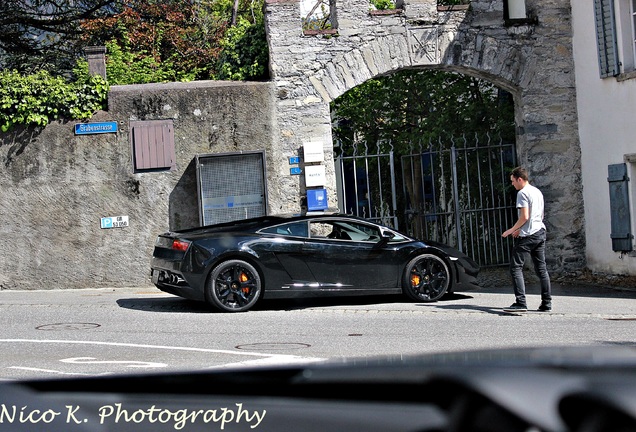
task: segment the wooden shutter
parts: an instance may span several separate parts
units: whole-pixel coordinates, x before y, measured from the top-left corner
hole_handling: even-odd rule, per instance
[[[614,4],[614,0],[594,0],[597,42],[600,77],[602,78],[616,76],[620,74],[616,34]]]
[[[157,120],[155,121],[134,121],[130,122],[130,134],[133,151],[133,159],[136,171],[164,169],[172,170],[176,168],[175,145],[173,124],[173,120]]]
[[[627,168],[625,163],[608,165],[608,176],[610,199],[611,233],[612,245],[613,251],[632,251],[632,246],[631,219],[630,215],[629,198]]]
[[[594,13],[596,21],[596,41],[598,48],[598,61],[600,76],[603,78],[619,75],[620,71],[618,65],[618,48],[616,42],[616,22],[614,16],[614,0],[594,0]]]

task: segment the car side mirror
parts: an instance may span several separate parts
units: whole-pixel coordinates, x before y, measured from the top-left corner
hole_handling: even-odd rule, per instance
[[[388,231],[382,231],[381,233],[381,237],[378,243],[377,242],[377,247],[383,247],[387,245],[389,241],[395,237],[395,233]]]

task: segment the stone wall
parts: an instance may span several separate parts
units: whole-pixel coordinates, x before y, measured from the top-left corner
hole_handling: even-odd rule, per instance
[[[548,227],[548,259],[552,271],[580,268],[585,265],[585,247],[580,156],[573,67],[571,17],[569,0],[526,0],[528,20],[505,23],[502,0],[472,0],[469,7],[449,8],[437,7],[436,0],[403,0],[403,9],[389,14],[370,14],[368,0],[343,0],[336,2],[338,33],[304,34],[300,23],[299,0],[266,0],[266,25],[271,55],[270,63],[273,83],[276,89],[276,144],[284,155],[295,153],[307,140],[324,142],[326,168],[330,183],[329,196],[330,204],[336,204],[333,166],[329,103],[350,89],[371,78],[407,68],[437,69],[468,74],[488,80],[512,93],[515,100],[518,160],[529,169],[534,184],[543,190],[546,200],[546,223]],[[300,181],[298,194],[303,195],[303,185]],[[280,187],[294,187],[289,182]],[[283,175],[280,182],[290,180]]]
[[[272,158],[273,93],[270,83],[197,82],[113,87],[110,92],[108,112],[98,112],[90,122],[117,121],[118,133],[90,135],[74,135],[74,122],[54,122],[43,129],[32,128],[17,130],[0,135],[0,189],[1,240],[0,257],[0,289],[35,289],[140,286],[149,285],[149,263],[156,235],[167,230],[198,226],[199,218],[194,160],[196,155],[259,150],[265,150],[267,158]],[[134,173],[128,127],[131,120],[173,119],[176,145],[176,170]],[[101,230],[101,217],[128,215],[130,227]]]
[[[149,262],[156,235],[162,231],[199,225],[193,158],[199,154],[265,150],[267,167],[268,212],[299,212],[307,189],[302,176],[290,176],[288,157],[301,155],[304,142],[319,142],[323,144],[329,204],[337,206],[329,102],[365,80],[405,68],[438,69],[469,74],[489,80],[513,93],[516,105],[517,151],[520,162],[530,169],[533,183],[542,189],[546,198],[549,264],[552,270],[569,270],[585,266],[581,170],[572,53],[569,0],[527,0],[530,21],[509,26],[504,24],[502,0],[473,0],[468,8],[436,8],[436,0],[403,0],[403,9],[393,14],[370,14],[367,0],[337,1],[337,34],[303,35],[298,0],[266,0],[265,11],[272,81],[265,83],[204,82],[112,87],[107,112],[98,112],[91,121],[117,121],[119,133],[82,136],[74,135],[73,123],[55,122],[43,129],[21,129],[0,135],[1,238],[0,259],[0,289],[33,289],[131,286],[148,285]],[[130,121],[173,119],[176,144],[176,171],[134,173],[128,127]],[[100,217],[129,215],[129,228],[101,230]]]

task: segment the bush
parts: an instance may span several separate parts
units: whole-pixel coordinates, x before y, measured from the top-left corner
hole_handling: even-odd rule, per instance
[[[5,132],[19,124],[26,125],[44,126],[53,120],[62,118],[69,119],[88,119],[98,110],[103,108],[106,104],[108,92],[108,85],[102,77],[98,76],[80,75],[78,81],[70,82],[61,77],[54,77],[46,71],[41,71],[32,75],[24,76],[15,71],[0,71],[0,131]]]

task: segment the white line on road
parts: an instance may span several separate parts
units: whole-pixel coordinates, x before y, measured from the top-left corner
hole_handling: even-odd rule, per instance
[[[118,364],[125,365],[129,367],[146,368],[152,368],[167,367],[167,364],[163,363],[152,362],[136,361],[118,361],[108,360],[100,361],[93,357],[78,357],[74,358],[70,358],[58,360],[64,363],[79,364]]]
[[[36,368],[25,367],[17,366],[9,366],[8,369],[12,369],[28,371],[37,372],[44,372],[53,374],[64,375],[83,375],[87,376],[94,375],[96,374],[82,373],[72,373],[53,370],[48,369]]]
[[[245,351],[240,351],[222,350],[201,348],[155,345],[126,343],[113,342],[91,341],[55,340],[6,339],[0,339],[0,343],[25,343],[58,344],[93,345],[113,346],[154,349],[198,352],[209,353],[226,354],[255,357],[261,357],[260,361],[253,360],[242,363],[232,363],[231,365],[265,363],[270,365],[277,364],[287,364],[299,362],[311,362],[325,360],[320,358],[309,358],[293,355],[260,353]]]

